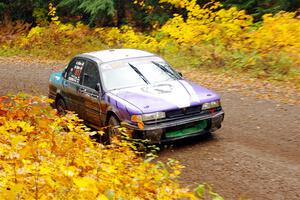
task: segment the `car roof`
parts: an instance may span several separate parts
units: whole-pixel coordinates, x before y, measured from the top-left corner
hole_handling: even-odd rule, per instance
[[[81,54],[83,56],[88,57],[92,57],[96,58],[101,61],[104,62],[116,61],[118,60],[132,58],[146,57],[150,56],[154,56],[156,55],[149,52],[148,52],[136,49],[111,49],[107,50],[104,50],[92,52]]]

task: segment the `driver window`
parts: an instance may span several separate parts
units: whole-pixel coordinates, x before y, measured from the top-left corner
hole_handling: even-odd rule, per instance
[[[82,83],[83,85],[92,89],[95,89],[98,82],[99,84],[100,82],[100,77],[97,64],[92,62],[88,61],[85,67],[84,68],[83,81]]]

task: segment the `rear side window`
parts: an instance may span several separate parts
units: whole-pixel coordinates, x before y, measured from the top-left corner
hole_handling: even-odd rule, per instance
[[[79,84],[81,75],[82,74],[82,70],[85,64],[85,61],[81,59],[74,59],[69,65],[67,72],[66,79],[68,80]]]
[[[100,83],[100,77],[98,68],[97,64],[92,62],[88,61],[85,66],[84,69],[83,80],[82,84],[87,87],[94,89],[96,88],[97,83]]]

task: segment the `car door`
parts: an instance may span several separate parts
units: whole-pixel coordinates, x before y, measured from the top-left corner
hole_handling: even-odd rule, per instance
[[[83,68],[86,63],[84,59],[78,58],[74,58],[70,63],[68,66],[64,75],[63,83],[62,94],[66,102],[67,108],[68,110],[73,111],[78,114],[78,116],[82,118],[84,113],[83,112],[83,108],[84,106],[82,96],[79,91],[83,73]]]
[[[93,125],[93,126],[100,127],[103,125],[101,121],[100,114],[101,116],[100,101],[100,92],[96,90],[97,84],[100,84],[100,76],[98,67],[97,63],[94,62],[90,60],[87,60],[84,69],[82,85],[82,87],[80,90],[82,94],[84,105],[84,109],[85,115],[84,117],[85,121]]]

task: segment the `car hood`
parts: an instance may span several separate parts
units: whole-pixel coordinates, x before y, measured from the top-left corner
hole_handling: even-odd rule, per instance
[[[144,113],[148,113],[160,111],[164,111],[187,107],[199,105],[211,101],[216,100],[220,98],[217,94],[205,88],[191,82],[184,80],[178,80],[174,81],[170,81],[152,85],[143,86],[128,88],[117,90],[111,91],[111,93],[126,101],[135,106],[139,109]]]

